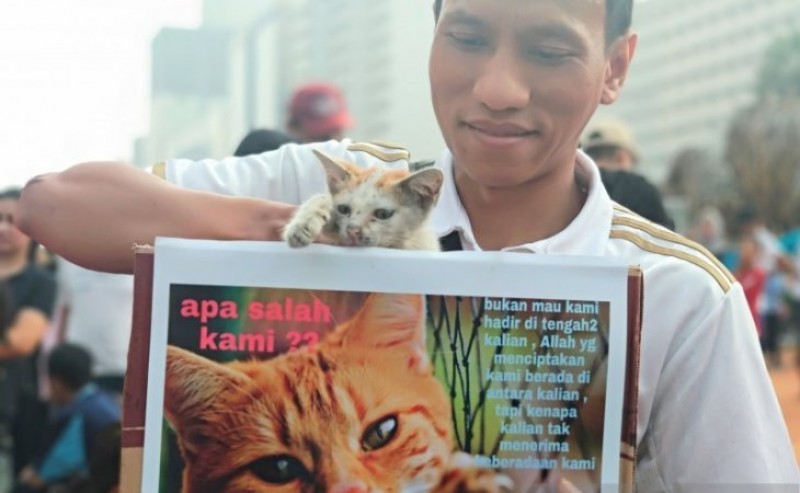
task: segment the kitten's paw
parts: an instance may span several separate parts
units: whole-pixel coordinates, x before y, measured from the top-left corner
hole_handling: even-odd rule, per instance
[[[312,244],[317,238],[322,230],[322,226],[317,225],[315,221],[303,222],[297,221],[293,221],[286,226],[283,232],[283,240],[293,248],[300,248]],[[323,221],[322,225],[326,224]]]
[[[295,248],[305,247],[314,241],[318,234],[313,231],[306,225],[299,224],[295,225],[290,224],[284,231],[283,239],[287,242],[290,247]]]
[[[331,207],[329,198],[321,195],[313,197],[298,210],[294,218],[288,223],[283,232],[283,240],[287,242],[290,247],[297,248],[306,246],[312,243],[319,238],[326,224],[330,221],[331,215],[330,211]]]
[[[512,493],[514,489],[514,483],[509,477],[499,473],[490,468],[477,467],[473,458],[467,454],[459,452],[453,456],[452,460],[439,485],[433,493]]]

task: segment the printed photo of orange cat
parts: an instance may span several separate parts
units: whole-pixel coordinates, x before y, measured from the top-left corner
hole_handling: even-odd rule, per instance
[[[264,492],[345,493],[492,493],[515,490],[508,477],[475,466],[471,457],[457,451],[452,434],[450,400],[441,383],[435,378],[425,347],[425,301],[422,295],[371,294],[354,317],[340,324],[318,344],[265,361],[217,363],[174,346],[168,346],[165,397],[165,416],[176,433],[185,466],[182,479],[182,493],[260,493]]]

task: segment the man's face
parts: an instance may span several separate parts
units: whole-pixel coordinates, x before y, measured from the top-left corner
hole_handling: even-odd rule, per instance
[[[622,48],[627,55],[626,39],[615,43],[607,50],[605,40],[605,8],[603,0],[447,0],[438,22],[431,53],[430,76],[435,113],[447,145],[454,154],[457,172],[475,183],[489,187],[515,186],[547,176],[560,169],[570,174],[581,132],[599,103],[613,103],[627,67],[628,56],[621,64],[616,54]]]
[[[0,200],[0,256],[13,255],[19,254],[22,251],[27,251],[31,240],[19,230],[16,225],[17,218],[18,202],[12,199]]]

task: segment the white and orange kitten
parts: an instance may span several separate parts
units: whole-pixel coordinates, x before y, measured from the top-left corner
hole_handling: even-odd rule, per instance
[[[302,204],[284,230],[283,239],[292,247],[301,247],[309,245],[324,235],[335,244],[350,246],[369,246],[413,250],[440,250],[438,238],[430,223],[430,214],[439,196],[443,180],[443,172],[432,167],[412,173],[404,170],[378,167],[363,168],[314,150],[326,173],[329,193],[316,195]]]

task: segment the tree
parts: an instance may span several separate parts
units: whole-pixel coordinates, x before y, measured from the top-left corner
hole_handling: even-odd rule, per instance
[[[758,79],[757,92],[762,99],[773,97],[800,97],[800,32],[796,32],[788,36],[777,40],[766,50]]]
[[[665,197],[680,197],[685,203],[688,215],[692,217],[705,206],[712,206],[727,209],[734,199],[731,189],[736,187],[728,168],[721,164],[719,159],[706,149],[695,147],[688,147],[678,151],[670,164],[670,170],[663,188]]]
[[[740,205],[750,204],[756,207],[769,226],[779,231],[798,226],[800,219],[800,130],[800,31],[773,42],[765,52],[756,88],[757,98],[756,102],[735,114],[729,126],[726,150],[726,159],[736,185],[737,198]]]
[[[771,95],[737,113],[729,128],[726,152],[726,159],[732,172],[742,203],[755,205],[770,227],[780,231],[797,226],[800,221],[800,128],[800,96],[777,96]]]

